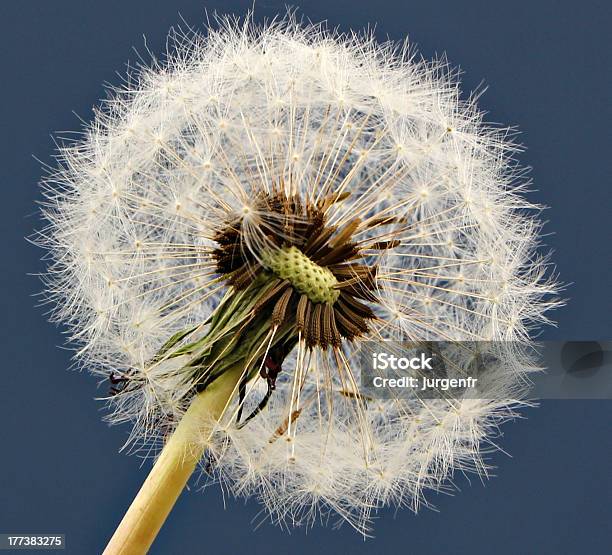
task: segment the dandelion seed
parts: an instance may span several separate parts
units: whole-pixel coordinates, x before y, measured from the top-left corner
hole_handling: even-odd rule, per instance
[[[530,327],[544,322],[557,286],[546,275],[546,261],[534,255],[539,227],[532,206],[520,196],[525,180],[511,158],[516,150],[505,130],[486,126],[473,101],[461,101],[453,72],[441,61],[419,62],[405,45],[377,44],[369,37],[336,35],[317,25],[300,26],[291,18],[262,27],[227,20],[206,35],[176,34],[166,61],[141,70],[135,81],[114,92],[80,142],[61,148],[61,167],[44,181],[46,227],[40,238],[54,259],[47,277],[48,300],[55,306],[54,317],[68,326],[82,366],[109,381],[110,422],[132,422],[129,447],[148,451],[169,438],[158,462],[168,460],[170,449],[195,464],[206,450],[205,472],[225,482],[236,494],[259,496],[273,521],[302,525],[333,512],[365,534],[373,511],[389,503],[419,508],[427,489],[444,490],[454,469],[487,473],[482,451],[497,424],[512,416],[522,394],[522,378],[532,368],[507,361],[489,374],[498,400],[401,398],[377,401],[361,392],[357,359],[364,341],[383,339],[418,341],[528,341]],[[165,518],[162,508],[150,522],[152,538]],[[206,407],[214,421],[205,424],[196,407]],[[183,484],[193,467],[181,468]]]

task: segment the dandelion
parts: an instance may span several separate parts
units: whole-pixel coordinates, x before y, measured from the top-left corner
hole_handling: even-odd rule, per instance
[[[484,377],[495,396],[422,399],[416,395],[385,399],[371,399],[361,389],[358,359],[367,340],[501,342],[528,344],[532,327],[544,323],[556,286],[536,252],[539,228],[536,209],[520,195],[528,181],[512,159],[517,149],[506,130],[486,125],[472,98],[462,101],[456,76],[443,60],[420,61],[407,45],[378,44],[369,36],[335,34],[318,25],[300,25],[291,17],[262,27],[227,19],[205,35],[174,32],[166,61],[142,68],[106,100],[82,139],[60,148],[61,165],[44,180],[46,226],[40,236],[52,259],[46,282],[55,318],[68,326],[80,365],[108,383],[109,421],[132,424],[129,449],[154,455],[162,447],[153,470],[109,545],[108,553],[146,551],[196,465],[212,480],[221,480],[237,495],[258,496],[274,521],[298,526],[336,514],[366,535],[373,510],[391,503],[418,509],[428,489],[447,489],[454,469],[486,473],[485,454],[498,424],[513,415],[525,392],[524,378],[534,368],[522,357],[502,356]]]

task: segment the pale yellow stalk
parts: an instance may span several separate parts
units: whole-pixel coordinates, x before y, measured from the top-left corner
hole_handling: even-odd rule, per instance
[[[219,419],[232,397],[243,369],[243,364],[239,364],[225,372],[203,391],[196,396],[174,432],[163,448],[160,455],[104,551],[104,555],[135,555],[147,553],[156,536],[194,470],[205,449],[206,441],[201,441],[210,434],[212,422]]]

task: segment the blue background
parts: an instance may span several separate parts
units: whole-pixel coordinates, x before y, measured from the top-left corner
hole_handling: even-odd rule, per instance
[[[137,61],[132,45],[143,51],[143,33],[152,52],[162,53],[168,28],[179,21],[179,13],[192,25],[204,21],[204,8],[244,14],[250,2],[152,1],[3,1],[0,7],[1,80],[0,85],[0,211],[2,317],[0,321],[1,360],[0,397],[0,532],[65,532],[70,553],[99,553],[150,467],[117,452],[126,436],[126,429],[108,428],[101,422],[95,382],[89,376],[67,371],[71,353],[61,348],[62,330],[47,324],[32,295],[41,288],[36,278],[25,273],[41,271],[40,252],[22,239],[38,225],[35,205],[40,165],[31,155],[50,163],[54,146],[49,133],[80,128],[76,114],[89,121],[92,107],[103,95],[102,82],[117,82],[127,60]],[[315,21],[327,19],[333,27],[360,29],[372,22],[380,39],[410,37],[427,57],[446,51],[451,62],[465,69],[464,90],[472,90],[483,80],[491,86],[480,102],[493,121],[519,125],[528,150],[520,159],[530,166],[538,190],[530,199],[550,205],[547,243],[556,250],[554,259],[568,288],[569,305],[555,313],[560,326],[545,330],[542,339],[610,339],[611,242],[610,237],[611,12],[608,2],[540,0],[536,2],[458,1],[331,1],[302,2],[300,12]],[[498,452],[491,457],[499,475],[484,484],[457,476],[461,492],[454,496],[430,495],[440,512],[382,511],[376,526],[376,539],[365,541],[346,526],[337,531],[317,526],[306,533],[297,529],[290,534],[266,523],[255,531],[252,519],[260,509],[256,503],[222,499],[220,489],[184,493],[156,542],[152,553],[413,553],[417,554],[470,553],[602,554],[611,552],[611,403],[603,401],[545,401],[540,408],[524,412],[528,419],[505,425],[502,446],[513,458]],[[282,3],[258,1],[256,19],[285,11]]]

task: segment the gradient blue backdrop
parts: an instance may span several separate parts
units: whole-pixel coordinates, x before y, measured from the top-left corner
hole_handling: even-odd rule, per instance
[[[41,165],[31,155],[49,163],[54,152],[50,132],[78,129],[76,114],[89,121],[92,107],[103,94],[102,82],[119,82],[116,72],[137,59],[131,46],[143,47],[143,33],[152,52],[162,52],[167,30],[182,17],[195,25],[204,20],[204,8],[243,14],[251,3],[235,1],[18,1],[4,1],[0,6],[1,79],[0,84],[0,211],[2,315],[0,319],[1,362],[0,393],[0,532],[65,532],[70,553],[99,553],[150,467],[117,452],[126,436],[126,429],[108,428],[102,423],[95,382],[87,375],[67,372],[71,353],[57,347],[62,344],[61,330],[47,324],[32,295],[40,288],[36,278],[25,274],[42,270],[38,251],[23,240],[38,223],[34,208]],[[474,89],[483,80],[491,86],[481,102],[492,121],[519,125],[528,149],[521,161],[534,167],[532,175],[539,190],[530,199],[549,205],[547,230],[561,277],[568,283],[569,306],[555,313],[560,327],[544,331],[545,339],[610,339],[610,232],[611,14],[608,1],[540,1],[532,2],[468,1],[318,1],[300,3],[301,13],[345,30],[375,24],[378,38],[402,39],[408,34],[427,58],[445,51],[451,62],[465,69],[464,90]],[[499,452],[491,457],[499,475],[484,484],[457,476],[461,491],[455,496],[431,495],[440,512],[383,511],[376,526],[376,539],[365,542],[346,526],[337,531],[321,527],[287,533],[266,523],[255,531],[252,520],[260,508],[253,502],[225,500],[216,487],[203,494],[191,491],[182,496],[154,546],[153,553],[377,553],[454,554],[467,553],[602,554],[611,552],[611,402],[547,402],[540,409],[527,411],[528,420],[506,425],[502,445],[513,458]],[[283,3],[258,1],[256,19],[284,11]]]

